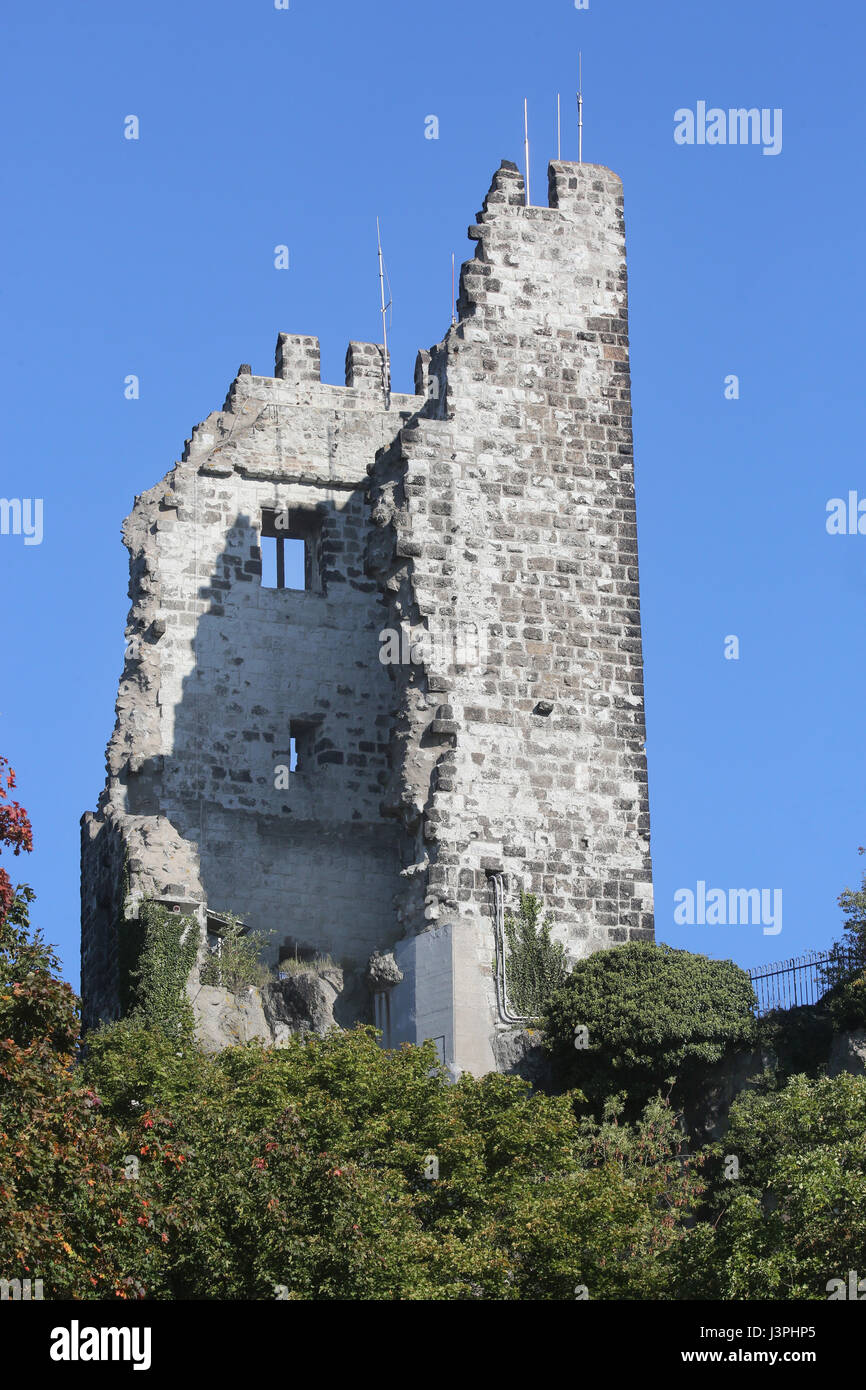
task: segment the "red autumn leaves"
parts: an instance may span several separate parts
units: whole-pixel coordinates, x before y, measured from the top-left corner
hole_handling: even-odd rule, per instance
[[[15,775],[6,758],[0,757],[0,845],[10,846],[16,856],[22,851],[32,852],[32,829],[28,815],[18,802],[10,799],[9,792],[15,788]],[[6,870],[0,866],[0,923],[4,919],[14,899],[14,890]]]

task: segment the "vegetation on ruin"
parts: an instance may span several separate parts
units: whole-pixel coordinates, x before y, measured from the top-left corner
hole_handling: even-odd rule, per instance
[[[132,1014],[171,1037],[183,1038],[191,1035],[194,1024],[192,1006],[185,987],[198,953],[198,924],[194,916],[171,912],[164,905],[151,901],[141,903],[139,915],[143,933],[143,943],[138,966],[131,974],[135,983]]]
[[[522,1017],[533,1019],[540,1015],[552,994],[565,983],[568,974],[567,961],[563,945],[551,939],[552,918],[549,914],[542,919],[542,901],[535,895],[521,890],[517,914],[505,913],[504,932],[506,952],[505,970],[508,1004]]]
[[[748,1035],[749,998],[737,967],[665,948],[627,947],[596,954],[558,990],[549,1011],[555,1046],[565,1047],[579,1015],[596,1049],[586,1075],[591,1093],[532,1094],[524,1081],[496,1074],[450,1084],[431,1044],[385,1051],[372,1028],[294,1039],[279,1049],[249,1044],[206,1055],[176,1010],[186,977],[187,938],[179,915],[147,910],[135,1008],[129,1017],[91,1033],[82,1059],[77,997],[59,977],[57,957],[30,925],[31,889],[11,886],[0,902],[0,1278],[43,1280],[45,1299],[478,1300],[823,1299],[861,1265],[866,1236],[866,1076],[794,1076],[776,1089],[759,1087],[738,1097],[723,1141],[690,1152],[676,1108],[656,1092],[677,1068],[710,1063]],[[0,846],[30,848],[29,822],[19,806],[13,819],[0,819]],[[843,897],[849,930],[862,934],[866,885]],[[623,1063],[615,1066],[599,1047],[601,1037]]]
[[[209,958],[202,969],[200,977],[202,984],[222,987],[231,992],[237,992],[250,987],[262,987],[272,979],[272,974],[262,962],[262,950],[265,943],[262,933],[246,930],[240,918],[232,914],[225,914],[222,920],[222,933],[219,938],[219,950]]]
[[[310,959],[301,959],[294,957],[284,957],[279,961],[277,975],[298,975],[308,973],[319,973],[340,968],[329,953]]]

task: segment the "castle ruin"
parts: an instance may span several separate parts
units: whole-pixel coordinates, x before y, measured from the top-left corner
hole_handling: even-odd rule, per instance
[[[130,555],[130,617],[104,792],[82,822],[82,968],[85,1023],[118,1016],[123,1006],[118,924],[148,898],[197,916],[204,944],[227,912],[269,935],[271,956],[333,957],[333,1017],[342,1025],[376,1020],[388,1045],[434,1039],[450,1070],[481,1074],[502,1065],[499,1041],[515,1025],[498,965],[497,922],[521,886],[540,895],[572,960],[610,944],[653,938],[653,919],[627,326],[627,283],[621,182],[605,167],[556,161],[549,166],[549,207],[527,206],[520,171],[503,161],[470,233],[476,255],[462,266],[456,321],[440,343],[417,357],[414,394],[391,393],[384,351],[378,344],[350,343],[344,387],[321,382],[317,338],[279,334],[273,377],[240,369],[223,408],[196,427],[179,464],[136,501],[122,533]]]

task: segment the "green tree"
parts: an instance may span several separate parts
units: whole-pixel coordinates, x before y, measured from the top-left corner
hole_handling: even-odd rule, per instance
[[[29,916],[34,893],[24,884],[3,896],[0,914],[0,1278],[42,1280],[45,1298],[128,1297],[134,1293],[118,1249],[125,1244],[124,1224],[134,1221],[131,1189],[122,1181],[124,1144],[101,1117],[99,1096],[87,1086],[75,1066],[79,1035],[78,998],[58,975],[59,963],[53,950],[31,926]],[[0,839],[8,843],[9,822],[0,821]],[[18,807],[14,826],[20,831],[26,814]],[[28,835],[18,843],[30,848],[29,823]]]
[[[576,1119],[572,1097],[532,1096],[523,1081],[496,1075],[447,1084],[432,1045],[384,1051],[372,1029],[358,1029],[269,1049],[251,1043],[210,1057],[175,1056],[162,1044],[149,1058],[135,1133],[141,1160],[139,1190],[159,1222],[159,1240],[129,1231],[129,1274],[155,1297],[293,1299],[570,1299],[581,1286],[593,1297],[666,1297],[672,1288],[674,1258],[700,1187],[694,1172],[679,1157],[679,1134],[672,1113],[659,1104],[635,1126],[623,1124],[613,1112],[600,1122]],[[131,1077],[141,1070],[142,1041],[131,1027],[112,1025],[95,1039],[87,1063],[88,1078],[113,1122],[130,1126]],[[200,1069],[194,1086],[188,1083],[191,1065]]]
[[[718,961],[663,945],[635,942],[596,952],[578,962],[545,1011],[544,1028],[559,1085],[582,1089],[598,1114],[609,1097],[623,1091],[627,1096],[627,1113],[634,1117],[655,1093],[679,1079],[679,1091],[696,1084],[707,1067],[719,1061],[728,1049],[751,1042],[755,1034],[753,1011],[755,999],[748,975],[731,961]]]
[[[834,1079],[795,1076],[782,1091],[767,1094],[743,1093],[732,1107],[729,1132],[715,1147],[703,1219],[676,1252],[684,1279],[692,1279],[692,1296],[727,1299],[828,1299],[830,1279],[846,1279],[850,1269],[866,1275],[866,1077],[844,1074]]]
[[[831,949],[831,960],[824,973],[828,991],[823,1002],[828,1006],[834,1029],[841,1031],[866,1027],[866,874],[864,874],[859,890],[845,889],[840,895],[838,901],[844,915],[843,936]],[[866,853],[866,848],[860,848],[860,854]]]

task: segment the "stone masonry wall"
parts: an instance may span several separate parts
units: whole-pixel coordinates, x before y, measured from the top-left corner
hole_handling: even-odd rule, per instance
[[[88,1019],[116,1013],[118,874],[126,853],[131,873],[127,913],[145,895],[203,902],[273,934],[273,955],[294,945],[334,955],[344,967],[345,993],[333,1011],[340,1022],[373,1015],[363,976],[371,952],[395,950],[407,977],[394,987],[394,1017],[409,1040],[422,1040],[431,999],[448,1064],[480,1073],[495,1066],[494,1037],[505,1028],[494,990],[490,874],[503,874],[510,905],[521,885],[541,894],[573,959],[608,944],[653,936],[627,330],[627,293],[621,183],[598,165],[551,164],[549,208],[527,207],[517,167],[503,163],[470,233],[477,255],[462,267],[458,324],[417,362],[415,396],[384,396],[382,348],[350,344],[345,388],[319,382],[317,339],[279,336],[275,378],[238,374],[225,407],[198,427],[182,460],[158,486],[138,499],[123,532],[131,557],[129,644],[99,811],[83,819],[83,971]],[[260,534],[263,514],[299,508],[315,521],[318,589],[303,593],[262,588]],[[313,729],[307,770],[291,774],[288,792],[274,790],[274,766],[287,761],[290,722]],[[401,632],[414,659],[381,664],[382,631]]]
[[[507,874],[513,900],[519,885],[541,894],[573,959],[608,944],[652,937],[653,922],[628,356],[626,267],[620,180],[604,168],[556,163],[550,167],[550,208],[525,207],[523,181],[515,166],[502,165],[470,236],[478,243],[476,259],[463,266],[458,324],[428,359],[439,408],[411,422],[374,467],[374,514],[387,534],[374,539],[373,567],[400,583],[391,604],[391,621],[427,630],[433,657],[417,670],[398,669],[404,734],[403,818],[417,842],[416,862],[430,861],[406,902],[405,929],[416,932],[447,920],[455,933],[454,990],[462,1002],[456,1049],[482,1071],[492,1065],[487,1039],[497,1015],[492,976],[491,871]],[[475,624],[486,639],[486,659],[461,665],[441,660]]]
[[[213,912],[233,912],[271,937],[271,958],[295,948],[349,958],[362,972],[372,951],[396,934],[390,906],[398,883],[400,826],[380,816],[382,788],[387,776],[392,689],[378,658],[379,617],[374,584],[363,572],[369,509],[365,506],[366,463],[420,402],[394,394],[386,411],[380,374],[369,368],[374,345],[352,344],[347,359],[348,389],[320,383],[317,340],[279,336],[275,379],[239,373],[224,408],[197,427],[182,460],[162,482],[139,498],[123,529],[131,566],[128,644],[108,758],[108,782],[97,813],[83,822],[83,977],[88,1021],[117,1013],[116,919],[122,908],[111,888],[127,851],[130,873],[129,913],[144,896],[206,902]],[[262,587],[261,522],[268,510],[304,511],[322,529],[318,548],[319,592]],[[277,791],[275,767],[288,765],[291,721],[307,721],[313,728],[311,758]]]

